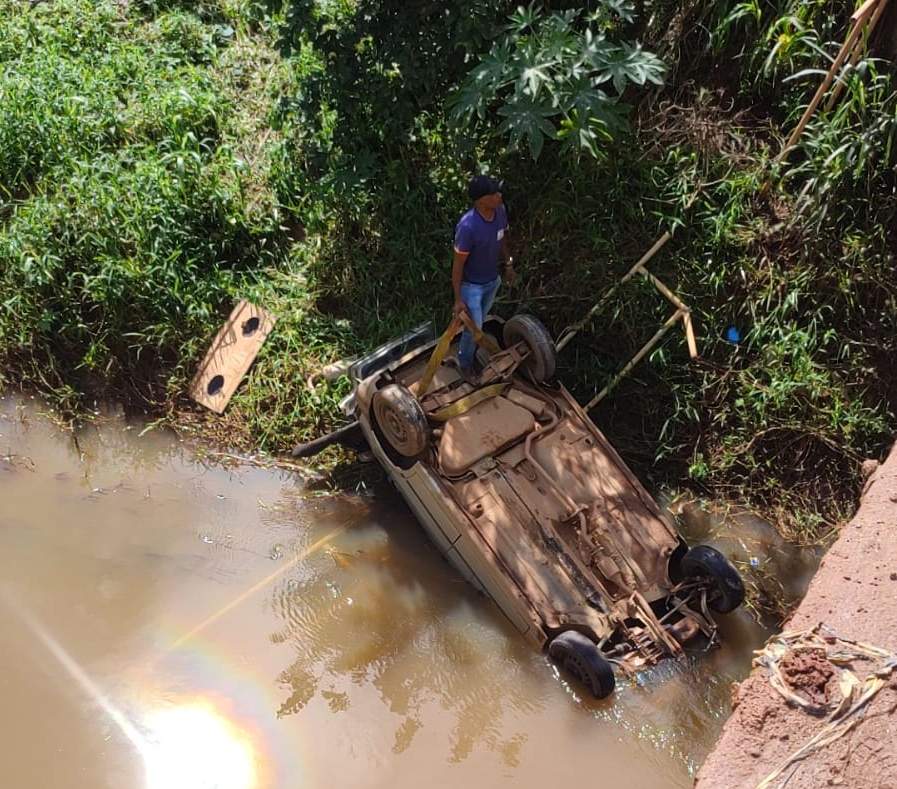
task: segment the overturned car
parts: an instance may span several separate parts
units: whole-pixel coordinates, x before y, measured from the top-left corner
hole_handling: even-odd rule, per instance
[[[614,667],[632,673],[665,657],[681,654],[685,642],[701,634],[713,644],[717,634],[711,612],[728,613],[742,603],[745,589],[737,570],[718,552],[709,546],[688,547],[668,519],[568,391],[554,379],[555,348],[546,330],[534,316],[518,315],[505,322],[488,318],[483,332],[477,331],[479,373],[465,377],[450,361],[464,321],[457,318],[437,342],[429,325],[417,329],[347,367],[355,386],[343,409],[357,420],[342,430],[293,451],[306,456],[333,442],[366,443],[443,554],[475,586],[491,597],[515,627],[599,698],[614,691]]]

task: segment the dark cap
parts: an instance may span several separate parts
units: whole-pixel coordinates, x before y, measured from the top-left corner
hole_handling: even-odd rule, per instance
[[[484,175],[478,175],[471,180],[468,187],[468,193],[471,200],[475,201],[482,197],[504,191],[504,181]]]

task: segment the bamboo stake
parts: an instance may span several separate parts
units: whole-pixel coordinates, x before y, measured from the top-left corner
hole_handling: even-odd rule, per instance
[[[673,325],[677,321],[685,315],[682,310],[677,310],[663,325],[602,390],[592,398],[584,408],[585,411],[589,411],[603,399],[638,363],[662,338]]]
[[[591,320],[604,306],[608,300],[618,287],[629,279],[638,271],[671,239],[670,231],[665,231],[645,253],[632,267],[592,308],[582,320],[565,330],[562,335],[556,343],[556,348],[559,353]]]
[[[774,161],[776,163],[781,162],[793,148],[832,82],[836,73],[852,50],[866,20],[879,0],[866,0],[852,16],[853,26],[847,38],[841,47],[833,63],[787,142]]]
[[[694,359],[698,357],[698,351],[692,322],[691,311],[686,311],[683,316],[683,322],[690,358]]]
[[[853,51],[848,62],[848,69],[852,70],[857,64],[877,25],[887,5],[888,0],[879,0],[878,4],[872,16],[867,25],[862,38],[858,38],[853,48]],[[828,112],[831,110],[844,89],[845,83],[843,79],[839,79],[831,95],[824,108],[824,112]]]
[[[688,312],[689,308],[660,280],[654,275],[646,270],[642,269],[640,273],[652,282],[656,289],[670,301],[675,307],[684,312]]]
[[[629,279],[647,263],[671,238],[671,232],[665,231],[645,254],[640,258],[620,281],[620,283],[624,283]]]
[[[642,268],[639,272],[646,277],[662,295],[663,295],[682,313],[683,327],[685,332],[690,358],[694,359],[698,357],[698,352],[693,327],[690,308],[667,286],[658,278],[646,269]]]

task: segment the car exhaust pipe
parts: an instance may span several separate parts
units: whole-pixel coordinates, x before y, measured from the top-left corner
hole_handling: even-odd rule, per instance
[[[314,456],[333,444],[337,444],[360,451],[366,447],[366,443],[358,421],[356,420],[332,432],[308,442],[298,444],[291,450],[291,456],[295,458],[306,458]]]

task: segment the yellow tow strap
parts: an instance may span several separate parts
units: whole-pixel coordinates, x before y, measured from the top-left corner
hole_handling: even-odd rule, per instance
[[[467,312],[462,312],[460,317],[463,324],[472,334],[476,344],[483,347],[492,354],[499,353],[501,349],[497,343],[488,335],[483,332],[473,321]]]
[[[447,354],[453,338],[461,325],[460,317],[456,316],[451,322],[440,338],[429,360],[422,376],[416,384],[412,387],[418,399],[424,396],[427,392],[438,368]]]
[[[508,382],[502,382],[481,388],[445,407],[429,415],[433,421],[443,422],[467,412],[475,406],[484,401],[501,394],[508,385]]]
[[[482,346],[491,353],[498,353],[500,349],[496,342],[478,328],[466,311],[454,318],[440,338],[428,362],[421,379],[412,387],[418,399],[422,398],[427,392],[438,369],[448,352],[452,340],[459,329],[463,326],[471,332],[477,345]]]

